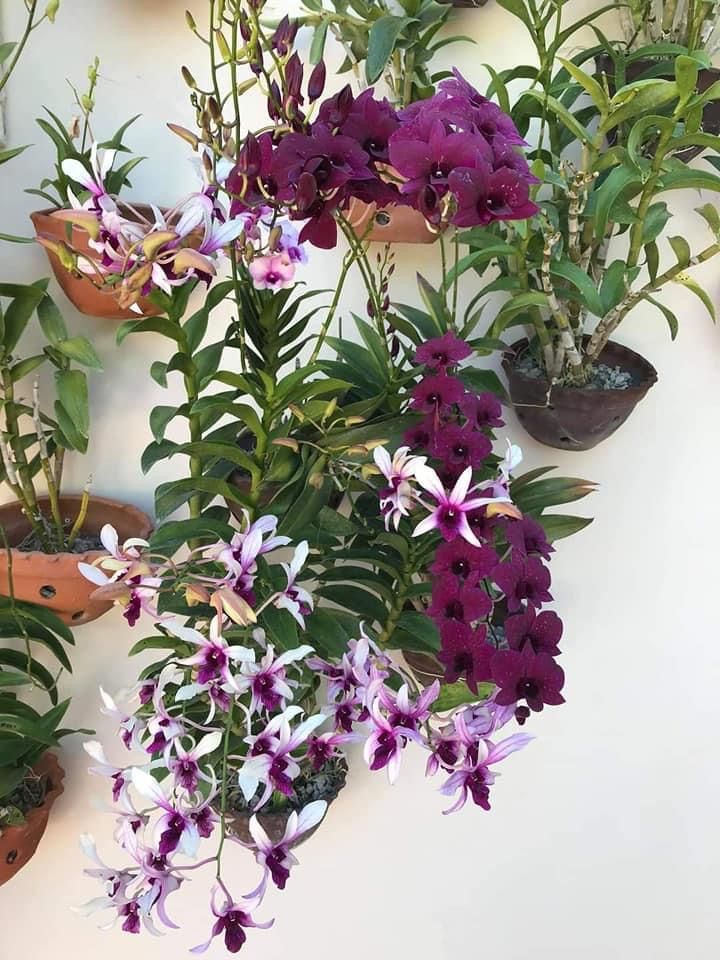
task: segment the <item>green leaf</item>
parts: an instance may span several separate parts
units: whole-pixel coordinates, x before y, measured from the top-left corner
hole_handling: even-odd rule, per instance
[[[408,24],[412,22],[410,18],[387,15],[379,18],[373,23],[368,36],[368,49],[365,69],[367,82],[372,85],[380,78],[393,52],[397,39]]]
[[[565,280],[573,286],[579,293],[583,303],[591,313],[598,317],[603,317],[603,305],[594,282],[581,267],[569,260],[561,260],[551,262],[550,272],[552,277],[558,277]]]
[[[658,245],[654,240],[644,246],[646,257],[646,264],[651,283],[655,284],[659,269],[660,258]]]
[[[432,705],[432,711],[439,713],[451,710],[463,704],[480,702],[489,698],[495,689],[495,685],[491,683],[484,683],[478,684],[477,692],[473,693],[464,681],[458,681],[452,684],[442,684],[439,695]]]
[[[16,42],[11,42],[9,41],[7,42],[0,43],[0,64],[3,64],[10,56],[16,47],[17,46]]]
[[[640,184],[640,173],[635,167],[627,166],[620,166],[612,170],[600,186],[594,191],[595,207],[595,235],[597,239],[602,239],[605,235],[612,207],[625,191]]]
[[[311,64],[318,64],[322,59],[324,54],[325,46],[329,24],[329,20],[323,19],[316,27],[314,32],[309,54],[309,59]]]
[[[165,522],[155,530],[150,539],[151,547],[154,552],[165,554],[172,554],[181,546],[191,540],[205,540],[214,542],[220,540],[227,542],[231,539],[234,531],[230,525],[214,518],[202,516],[201,517],[184,520]]]
[[[710,314],[714,322],[716,321],[716,313],[714,305],[710,297],[695,280],[686,274],[678,274],[673,278],[674,282],[679,283],[684,286],[696,295],[702,302]]]
[[[680,55],[675,58],[675,78],[680,97],[683,101],[689,99],[695,92],[697,86],[699,67],[698,62],[690,56]]]
[[[700,170],[689,168],[675,168],[662,175],[659,185],[659,190],[663,191],[677,189],[686,189],[709,190],[720,193],[720,177],[714,174]],[[720,158],[707,158],[711,161]]]
[[[55,303],[49,295],[45,294],[37,305],[37,313],[41,328],[45,336],[51,344],[55,346],[61,341],[66,340],[68,336],[68,332],[61,312]]]
[[[676,256],[679,266],[686,268],[689,264],[692,256],[690,247],[686,239],[681,236],[668,237],[668,241]]]
[[[192,405],[191,414],[204,414],[210,412],[223,412],[232,416],[241,423],[258,438],[266,438],[266,433],[255,410],[247,404],[235,403],[222,398],[222,396],[218,395],[201,398]]]
[[[298,645],[298,624],[288,611],[278,609],[271,605],[260,615],[261,625],[266,628],[273,643],[283,651],[295,649]]]
[[[670,331],[671,338],[673,341],[677,337],[679,326],[676,315],[668,308],[666,306],[650,296],[646,296],[645,299],[654,305],[657,309],[661,311],[667,321]]]
[[[341,657],[347,650],[348,642],[357,631],[350,634],[344,625],[345,617],[338,611],[322,607],[315,609],[312,615],[307,620],[306,638],[320,656],[337,658]]]
[[[437,626],[426,614],[415,611],[403,611],[398,620],[396,631],[391,638],[390,642],[401,650],[411,650],[428,653],[437,653],[440,649],[440,636]]]
[[[243,496],[238,489],[225,481],[210,477],[201,477],[197,478],[189,478],[162,484],[157,488],[155,498],[155,510],[158,518],[163,519],[187,502],[192,496],[198,493],[206,493],[239,503],[246,507],[250,505],[247,497]]]
[[[182,343],[183,334],[177,323],[165,317],[155,317],[136,320],[130,320],[123,323],[118,329],[116,336],[116,341],[119,346],[129,334],[148,332],[157,333],[178,343]]]
[[[11,667],[25,676],[26,681],[28,673],[48,694],[53,704],[58,703],[58,694],[55,679],[49,670],[32,657],[28,660],[27,654],[24,652],[6,649],[0,649],[0,665]]]
[[[151,378],[160,386],[166,389],[168,385],[167,376],[167,363],[160,361],[155,361],[151,364],[150,371]]]
[[[388,615],[386,607],[375,595],[361,588],[345,584],[328,584],[319,588],[316,593],[339,606],[349,610],[370,622],[376,622],[383,625]]]
[[[496,395],[502,399],[507,399],[507,392],[499,378],[495,372],[491,370],[476,368],[466,368],[460,368],[459,375],[460,378],[468,389],[477,393],[490,392]]]
[[[559,61],[573,78],[580,84],[593,101],[600,111],[601,115],[607,114],[610,108],[610,100],[605,90],[592,75],[588,74],[577,65],[571,61],[558,57]]]
[[[38,285],[30,285],[26,286],[11,284],[1,284],[0,289],[0,296],[9,296],[13,297],[5,312],[4,318],[5,328],[3,339],[3,344],[7,353],[11,353],[15,348],[37,306],[46,295],[45,289]]]
[[[174,406],[164,405],[158,405],[151,410],[149,418],[149,422],[152,434],[157,443],[161,443],[165,437],[165,432],[168,425],[178,414],[178,408]]]
[[[259,468],[249,455],[236,444],[206,441],[196,441],[175,445],[170,455],[181,454],[200,457],[206,463],[213,459],[226,461],[242,468],[255,476],[261,477]]]
[[[46,354],[40,354],[18,362],[10,368],[10,375],[13,383],[17,382],[47,361]]]
[[[720,213],[714,204],[708,203],[696,209],[696,212],[705,219],[710,229],[716,237],[720,235]]]
[[[85,336],[79,336],[71,338],[59,340],[54,345],[61,353],[70,359],[91,368],[98,370],[102,370],[102,363],[98,355],[90,341]]]
[[[542,511],[548,507],[576,501],[585,497],[594,490],[594,484],[580,478],[564,477],[552,477],[533,482],[520,491],[514,491],[515,503],[522,511],[535,514]]]
[[[529,97],[536,101],[556,115],[560,121],[582,145],[591,141],[592,137],[588,130],[581,124],[559,100],[538,89],[531,89],[523,92],[520,98]]]
[[[664,229],[671,216],[666,203],[661,201],[651,205],[648,210],[643,223],[643,228],[642,241],[644,245],[657,239]]]
[[[567,537],[571,536],[585,528],[593,522],[592,518],[585,518],[566,515],[553,514],[540,516],[539,520],[545,531],[547,538],[551,542]]]
[[[29,147],[27,145],[17,147],[0,151],[0,166],[21,154]]]
[[[600,295],[603,310],[602,317],[606,314],[622,300],[626,291],[626,263],[621,260],[615,260],[605,270],[600,289]]]
[[[621,88],[612,99],[610,104],[611,112],[599,127],[599,132],[605,133],[628,120],[651,113],[657,113],[657,108],[677,98],[679,93],[677,85],[674,81],[658,79],[648,79],[629,84]]]
[[[175,650],[183,644],[177,637],[157,636],[152,636],[141,639],[132,646],[127,655],[130,657],[138,655],[150,650],[154,650],[158,649],[165,650]]]
[[[83,438],[87,438],[89,434],[89,412],[87,378],[82,371],[72,370],[61,370],[56,373],[55,377],[58,400],[63,410],[69,418],[75,431]]]
[[[350,537],[360,532],[360,528],[337,511],[326,506],[321,508],[315,521],[316,526],[323,531],[334,535],[341,538]]]

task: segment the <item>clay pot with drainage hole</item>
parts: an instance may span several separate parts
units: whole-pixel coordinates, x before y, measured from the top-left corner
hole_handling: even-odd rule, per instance
[[[516,366],[518,360],[528,348],[527,339],[516,342],[506,353],[503,360],[503,367],[508,379],[510,396],[518,418],[528,433],[539,442],[558,449],[571,450],[589,450],[609,437],[626,421],[634,409],[657,380],[657,373],[654,367],[638,353],[617,343],[609,342],[598,359],[612,368],[618,367],[632,375],[633,384],[625,389],[592,389],[584,387],[552,387],[545,377],[531,377],[519,371]]]
[[[12,551],[12,579],[14,596],[20,600],[41,605],[49,609],[68,625],[75,626],[90,622],[107,612],[112,607],[112,599],[92,597],[98,587],[84,578],[78,569],[78,562],[90,563],[108,553],[102,549],[95,549],[80,553],[63,552],[54,554],[16,549],[30,533],[30,526],[17,501],[0,507],[0,522]],[[104,525],[109,522],[118,532],[120,542],[132,537],[147,538],[153,529],[151,519],[137,508],[101,497],[91,497],[85,522],[81,534],[96,538]],[[63,517],[71,520],[77,516],[81,501],[79,494],[60,497],[60,507]],[[0,595],[7,596],[10,590],[7,552],[0,548]],[[49,502],[47,498],[38,498],[38,505],[45,516],[49,515]]]
[[[357,236],[372,242],[426,244],[435,242],[440,234],[428,222],[421,212],[409,206],[400,204],[379,207],[375,204],[368,204],[353,198],[348,213],[348,220]]]
[[[55,801],[63,792],[63,779],[65,774],[54,755],[49,753],[44,755],[34,768],[34,773],[42,777],[47,777],[47,787],[42,805],[26,813],[25,823],[3,828],[0,832],[0,886],[8,882],[28,863],[36,851],[46,829],[51,809]]]

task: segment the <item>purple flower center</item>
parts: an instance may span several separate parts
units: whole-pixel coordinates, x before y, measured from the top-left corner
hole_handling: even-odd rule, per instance
[[[281,845],[273,849],[267,856],[265,862],[271,874],[273,881],[278,888],[283,890],[289,877],[289,871],[284,864],[285,859],[287,856],[287,850]]]
[[[370,769],[374,771],[385,767],[397,750],[397,743],[394,735],[386,731],[380,734],[377,738],[377,746],[375,750],[373,760],[371,764]]]
[[[464,607],[460,599],[454,598],[447,603],[444,611],[446,618],[458,621],[464,621]]]
[[[516,688],[518,695],[518,699],[536,699],[540,691],[538,683],[533,678],[522,678],[518,683]]]
[[[465,558],[456,558],[451,565],[451,569],[454,574],[459,577],[467,577],[471,570],[469,561]]]

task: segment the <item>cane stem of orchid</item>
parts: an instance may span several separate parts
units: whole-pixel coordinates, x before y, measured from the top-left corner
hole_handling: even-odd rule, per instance
[[[228,761],[230,736],[232,728],[234,707],[234,702],[231,698],[226,720],[223,743],[221,798],[220,813],[220,839],[216,856],[217,864],[216,879],[221,883],[221,857],[226,837],[226,829],[225,814],[227,810],[227,795]]]
[[[348,251],[343,259],[343,263],[336,287],[334,296],[326,317],[317,336],[316,342],[310,358],[309,363],[312,364],[317,361],[321,349],[328,334],[337,311],[347,276],[355,260],[355,255],[352,251]]]
[[[13,55],[8,66],[0,78],[0,93],[4,89],[20,58],[32,31],[41,21],[34,23],[35,14],[37,9],[38,0],[30,0],[29,6],[26,2],[26,7],[28,12],[25,29],[13,52]]]
[[[402,105],[405,107],[409,106],[412,101],[412,92],[415,67],[415,52],[412,47],[405,53]]]
[[[92,477],[90,477],[87,482],[83,490],[80,507],[76,518],[67,540],[67,548],[70,552],[74,544],[83,527],[87,517],[90,496],[89,491],[92,481]]]
[[[34,516],[38,514],[38,507],[31,474],[24,447],[20,441],[21,434],[19,420],[18,405],[15,398],[14,385],[10,370],[7,366],[3,371],[3,395],[7,442],[16,470],[19,485],[22,491],[21,501]]]
[[[338,214],[338,221],[345,236],[354,254],[354,258],[358,264],[373,311],[376,327],[389,361],[390,357],[383,320],[384,311],[382,304],[382,295],[377,289],[374,282],[372,270],[367,257],[367,253],[362,240],[357,237],[349,222],[342,214]]]
[[[32,417],[38,441],[39,458],[46,481],[48,495],[50,502],[51,515],[56,528],[58,550],[62,548],[64,537],[64,528],[59,503],[59,492],[51,466],[45,434],[40,412],[39,387],[38,381],[34,381],[33,388]]]
[[[237,313],[237,325],[239,344],[241,372],[247,371],[247,348],[245,326],[241,302],[241,298],[242,282],[239,273],[239,268],[237,258],[237,251],[234,243],[230,249],[230,256],[232,277],[234,289],[234,296]]]
[[[459,260],[459,243],[456,236],[453,240],[454,246],[454,277],[453,282],[452,305],[451,316],[453,329],[457,331],[457,314],[459,287],[459,274],[458,270]]]

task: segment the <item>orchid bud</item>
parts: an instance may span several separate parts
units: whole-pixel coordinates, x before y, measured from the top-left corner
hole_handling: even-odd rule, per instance
[[[249,65],[250,69],[256,76],[262,73],[264,61],[262,48],[259,42],[256,42],[250,58]]]
[[[305,211],[309,209],[316,201],[318,194],[317,182],[313,174],[306,171],[300,175],[297,186],[295,200],[298,210]]]
[[[273,445],[285,447],[292,450],[296,453],[298,453],[300,448],[298,442],[294,438],[288,437],[281,437],[272,441]]]
[[[372,477],[380,475],[381,471],[374,464],[366,463],[361,466],[361,474],[363,478],[367,480]]]
[[[256,251],[252,243],[247,243],[244,250],[244,259],[248,264],[252,262],[255,256]]]
[[[150,281],[152,274],[152,264],[147,263],[133,272],[123,283],[123,287],[128,291],[135,293],[141,291],[144,286]]]
[[[237,87],[237,92],[238,96],[242,96],[249,90],[257,84],[257,77],[251,77],[241,83]]]
[[[214,121],[218,123],[222,121],[222,114],[219,106],[214,96],[209,96],[207,105],[209,113]]]
[[[237,168],[239,172],[243,173],[247,176],[252,178],[256,177],[260,174],[262,167],[262,153],[260,145],[254,134],[249,133],[238,156]]]
[[[285,75],[287,95],[296,99],[299,101],[301,97],[301,91],[304,71],[300,58],[296,51],[290,58],[285,69]]]
[[[189,10],[185,10],[185,17],[187,25],[191,31],[196,32],[197,28],[196,22],[193,16]]]
[[[292,48],[298,29],[298,25],[297,21],[291,21],[286,14],[280,22],[271,40],[272,49],[276,51],[280,56],[284,56],[288,54]]]
[[[280,120],[280,111],[279,106],[282,100],[280,89],[276,81],[274,80],[270,83],[269,96],[267,102],[267,108],[270,119],[275,120]]]
[[[283,232],[281,226],[274,226],[270,232],[268,239],[268,247],[271,252],[275,252],[278,248],[283,236]]]
[[[322,419],[324,421],[331,417],[336,410],[338,404],[337,397],[333,397],[326,406]]]
[[[312,473],[308,478],[308,484],[317,490],[320,490],[324,484],[324,478],[322,473]]]
[[[361,416],[350,416],[345,419],[345,426],[352,426],[360,424],[366,422],[366,418]]]
[[[95,104],[94,100],[90,96],[86,94],[82,94],[80,98],[80,102],[82,107],[86,113],[90,113],[94,108]]]
[[[252,33],[249,21],[246,15],[241,11],[238,21],[239,30],[242,37],[246,44],[251,40]]]
[[[295,418],[300,422],[304,422],[306,418],[304,413],[301,408],[294,404],[289,404],[288,408]]]
[[[152,259],[159,251],[165,245],[177,239],[177,234],[172,231],[158,231],[147,236],[142,243],[142,247],[143,253],[147,259]]]
[[[93,63],[89,65],[87,73],[88,78],[90,82],[94,84],[97,80],[98,73],[100,62],[99,58],[95,56]]]
[[[349,447],[346,451],[348,455],[365,455],[369,452],[369,448],[364,444],[359,444]]]
[[[169,122],[167,125],[170,130],[186,142],[192,146],[193,150],[197,150],[200,141],[196,135],[186,128]]]
[[[221,30],[215,30],[215,37],[218,49],[222,57],[225,62],[230,62],[234,59],[229,45]]]
[[[326,67],[324,61],[321,60],[314,68],[308,82],[308,97],[310,102],[314,102],[321,97],[325,87],[326,79]]]
[[[67,133],[71,140],[79,139],[80,133],[80,118],[76,115],[72,117],[72,118],[70,123],[67,128]]]
[[[182,76],[186,84],[190,89],[195,90],[197,89],[197,85],[195,80],[191,72],[186,66],[182,66],[181,71]]]
[[[45,11],[45,15],[50,22],[53,23],[55,22],[56,16],[60,6],[60,0],[49,0]]]
[[[205,604],[209,602],[210,598],[209,591],[205,588],[198,584],[189,584],[185,590],[185,601],[188,606],[195,606],[202,603]]]

